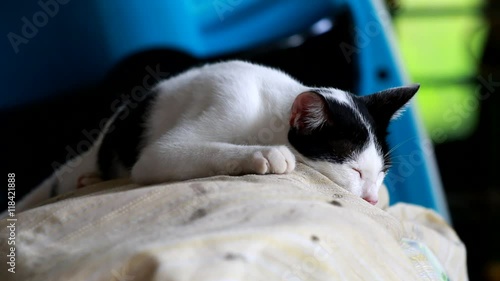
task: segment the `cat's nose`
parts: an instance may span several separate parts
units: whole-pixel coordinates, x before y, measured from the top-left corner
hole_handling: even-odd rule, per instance
[[[363,197],[364,200],[373,205],[376,205],[378,202],[378,198],[367,197]]]

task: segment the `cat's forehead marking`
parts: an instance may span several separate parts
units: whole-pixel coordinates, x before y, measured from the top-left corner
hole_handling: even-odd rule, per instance
[[[326,98],[329,98],[335,100],[340,103],[347,105],[350,107],[353,107],[353,102],[352,98],[349,93],[346,92],[338,89],[332,88],[324,88],[326,89],[322,89],[316,90]]]
[[[372,171],[378,174],[382,169],[384,164],[382,159],[382,153],[376,145],[374,140],[371,137],[368,144],[361,152],[357,157],[357,162],[360,168],[365,171]]]

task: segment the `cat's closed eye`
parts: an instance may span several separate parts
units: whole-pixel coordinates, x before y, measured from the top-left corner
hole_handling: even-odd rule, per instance
[[[363,176],[362,171],[356,168],[352,167],[352,171],[353,170],[358,173],[359,176],[362,180]]]

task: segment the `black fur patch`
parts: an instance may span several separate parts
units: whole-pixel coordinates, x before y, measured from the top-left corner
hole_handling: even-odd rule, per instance
[[[299,153],[313,160],[322,160],[341,164],[363,150],[368,143],[369,137],[369,133],[365,125],[361,122],[352,108],[335,100],[325,97],[328,113],[328,121],[322,127],[312,130],[312,132],[305,134],[293,127],[289,130],[288,137],[289,141]]]
[[[362,98],[355,96],[354,95],[353,100],[357,110],[361,113],[365,120],[369,125],[375,137],[375,144],[377,148],[382,152],[382,155],[386,155],[389,150],[389,146],[387,142],[387,137],[388,133],[387,131],[389,124],[390,118],[392,115],[386,120],[375,120],[374,118],[366,106],[366,105]],[[384,166],[387,167],[390,165],[390,157],[384,157]]]
[[[323,95],[327,110],[324,125],[311,131],[303,132],[293,126],[290,130],[288,136],[289,141],[298,152],[313,160],[323,160],[341,164],[355,156],[365,148],[368,144],[370,132],[374,134],[374,141],[377,148],[383,153],[385,171],[390,165],[389,147],[387,141],[388,127],[393,115],[410,100],[419,89],[419,84],[406,86],[388,89],[371,95],[361,97],[352,95],[353,108],[337,101],[327,95]],[[356,112],[360,113],[366,123],[360,120]],[[326,90],[315,90],[319,94]]]
[[[149,92],[143,100],[139,102],[128,101],[124,103],[124,108],[118,114],[110,127],[109,131],[105,133],[103,140],[99,149],[98,158],[98,166],[103,180],[108,180],[117,177],[117,170],[120,165],[130,170],[137,160],[140,152],[140,147],[144,133],[144,122],[150,107],[155,99],[156,95],[154,92]]]
[[[376,141],[375,143],[382,152],[384,156],[384,161],[385,171],[391,164],[391,160],[390,155],[387,155],[389,148],[387,141],[388,129],[389,125],[394,114],[406,104],[417,92],[420,86],[419,84],[414,84],[412,85],[388,89],[371,95],[359,97],[355,95],[354,100],[356,107],[370,124],[374,133]]]

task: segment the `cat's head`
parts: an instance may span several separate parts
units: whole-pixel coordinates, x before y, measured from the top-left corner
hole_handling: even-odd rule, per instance
[[[290,129],[288,136],[290,144],[304,157],[303,161],[349,191],[361,197],[372,204],[376,204],[378,200],[378,192],[389,167],[391,163],[388,146],[386,139],[389,122],[398,117],[402,110],[419,89],[419,85],[412,85],[403,87],[392,88],[367,96],[356,96],[338,89],[328,88],[315,89],[302,93],[296,97],[291,110],[290,119]]]

